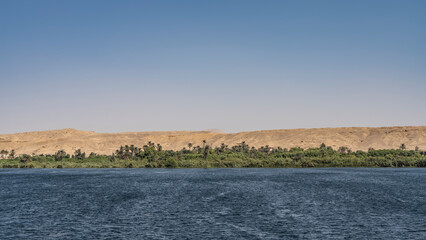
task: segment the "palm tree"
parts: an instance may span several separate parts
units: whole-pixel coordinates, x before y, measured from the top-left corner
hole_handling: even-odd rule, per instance
[[[242,141],[241,144],[241,151],[245,153],[248,152],[249,148],[249,144],[248,146],[245,142],[246,141]]]
[[[85,158],[85,152],[82,152],[81,149],[77,149],[74,154],[77,159],[81,160]]]
[[[15,151],[16,150],[12,149],[9,155],[10,160],[11,159],[14,159],[15,157]]]
[[[60,161],[66,156],[66,152],[63,150],[59,150],[55,155],[55,159],[56,161]]]
[[[220,148],[222,152],[226,152],[225,151],[228,147],[228,145],[226,145],[223,143],[221,143]]]
[[[192,148],[193,144],[191,143],[189,143],[187,144],[189,151],[192,151]]]
[[[199,154],[202,152],[202,148],[198,145],[195,147],[193,148],[196,149],[196,153],[200,153]]]
[[[255,154],[257,151],[255,147],[252,147],[250,151],[249,152],[249,156],[251,157],[255,156]]]
[[[204,149],[203,159],[204,158],[206,160],[208,156],[209,151],[209,147],[207,144]]]
[[[339,147],[338,152],[343,153],[347,153],[345,152],[349,149],[348,148],[344,146],[340,146],[342,147]]]
[[[203,142],[203,148],[205,148],[206,144],[206,140],[201,141]]]
[[[0,153],[2,158],[6,157],[8,155],[8,151],[6,150],[1,150],[1,152]]]
[[[121,146],[120,147],[117,151],[116,149],[116,154],[118,158],[123,159],[124,159],[124,148],[125,147]]]

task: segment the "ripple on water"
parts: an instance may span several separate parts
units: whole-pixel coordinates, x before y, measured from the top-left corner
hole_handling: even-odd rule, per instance
[[[342,169],[176,169],[172,170],[140,169],[0,169],[0,239],[35,238],[46,239],[73,239],[77,238],[112,239],[142,239],[146,238],[167,239],[171,238],[214,239],[286,239],[291,238],[343,239],[426,239],[425,225],[426,209],[426,169],[355,169],[346,168]]]

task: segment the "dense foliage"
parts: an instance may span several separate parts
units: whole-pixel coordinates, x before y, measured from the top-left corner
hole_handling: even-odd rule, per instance
[[[418,149],[408,151],[403,143],[399,149],[377,150],[370,148],[368,152],[360,151],[352,151],[346,147],[341,147],[337,150],[322,143],[320,147],[307,149],[297,148],[288,149],[279,147],[275,148],[264,146],[259,148],[251,147],[244,142],[231,147],[223,144],[212,149],[204,140],[202,146],[194,146],[190,142],[187,147],[178,151],[164,150],[161,145],[150,142],[141,148],[133,145],[122,146],[111,155],[99,155],[92,152],[86,158],[86,153],[78,149],[71,156],[61,149],[55,155],[40,155],[36,156],[24,155],[16,156],[15,151],[9,152],[5,150],[1,151],[0,167],[6,168],[126,168],[227,168],[231,167],[252,168],[323,167],[426,167],[426,152]]]

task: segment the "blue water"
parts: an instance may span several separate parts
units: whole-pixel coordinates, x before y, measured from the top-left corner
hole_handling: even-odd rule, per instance
[[[400,169],[343,168],[337,169],[128,169],[0,169],[0,239],[426,239],[426,169]]]

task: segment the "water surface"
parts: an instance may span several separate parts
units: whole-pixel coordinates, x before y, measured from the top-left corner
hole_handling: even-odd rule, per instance
[[[0,239],[426,239],[426,169],[400,169],[343,168],[339,169],[58,169],[0,169]]]

